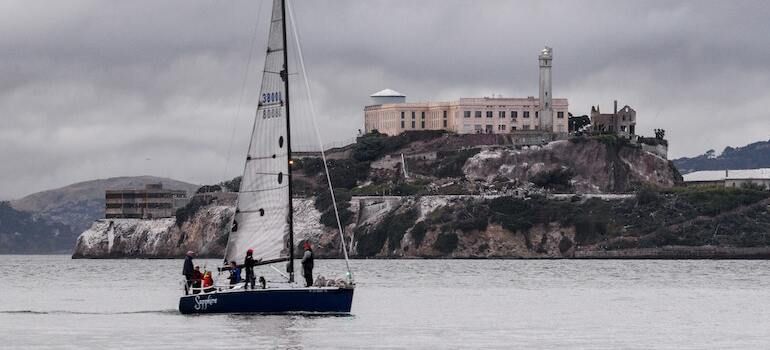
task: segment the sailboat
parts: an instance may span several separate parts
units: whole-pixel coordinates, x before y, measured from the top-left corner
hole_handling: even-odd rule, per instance
[[[275,284],[260,283],[256,289],[246,289],[244,285],[215,287],[210,291],[200,289],[197,294],[182,296],[179,301],[179,311],[184,314],[225,313],[350,313],[355,286],[349,268],[342,229],[339,225],[342,248],[348,269],[346,281],[332,286],[300,286],[294,282],[295,239],[293,221],[291,170],[291,139],[287,33],[286,0],[273,0],[267,51],[258,105],[238,196],[236,209],[224,258],[226,262],[233,261],[242,262],[248,250],[252,250],[258,265],[286,263],[286,282]]]

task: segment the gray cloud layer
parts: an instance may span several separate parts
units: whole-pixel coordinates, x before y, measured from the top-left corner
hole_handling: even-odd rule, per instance
[[[328,141],[350,139],[362,125],[362,109],[372,92],[388,87],[406,93],[409,100],[443,100],[495,94],[525,96],[537,94],[537,52],[545,43],[555,48],[554,88],[556,96],[569,98],[572,113],[585,114],[594,103],[609,111],[613,98],[638,110],[640,132],[650,134],[653,128],[665,128],[671,141],[671,156],[681,156],[767,138],[770,131],[766,107],[770,101],[770,5],[761,1],[628,1],[553,2],[459,1],[298,1],[294,6],[324,138]],[[37,2],[5,0],[0,7],[0,197],[6,199],[78,181],[111,176],[151,174],[206,184],[239,174],[258,91],[269,2],[237,1],[97,1]],[[310,128],[298,123],[296,143],[312,143]],[[245,72],[253,40],[255,49],[250,68]],[[238,108],[245,77],[244,103]],[[252,39],[259,11],[256,41]],[[299,108],[299,118],[308,110]]]

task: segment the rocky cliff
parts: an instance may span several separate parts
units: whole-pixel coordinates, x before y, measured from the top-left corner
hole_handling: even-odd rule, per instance
[[[646,191],[635,197],[608,200],[590,196],[559,199],[536,196],[528,198],[471,195],[406,197],[353,197],[350,202],[352,217],[345,230],[350,255],[354,257],[411,258],[552,258],[707,257],[711,256],[730,257],[770,257],[770,192],[745,189],[683,189],[660,192]],[[147,221],[137,220],[100,221],[80,237],[74,257],[178,257],[188,250],[194,250],[205,256],[222,257],[232,206],[211,205],[199,210],[189,222],[177,227],[172,219]],[[298,241],[308,237],[313,241],[317,256],[338,258],[343,255],[337,230],[319,223],[322,214],[315,208],[313,199],[295,199],[295,227]]]
[[[727,249],[766,249],[770,242],[766,237],[770,232],[769,193],[747,189],[681,189],[672,187],[682,178],[670,162],[625,140],[607,135],[553,142],[543,146],[477,145],[478,138],[453,135],[409,135],[391,138],[374,135],[365,137],[349,152],[349,156],[331,160],[329,166],[350,255],[354,257],[497,258],[543,258],[632,256],[669,246],[695,247],[718,246]],[[231,203],[204,203],[200,209],[189,209],[178,224],[174,220],[144,221],[99,221],[79,238],[74,257],[178,257],[190,249],[206,256],[222,256],[232,209]],[[318,257],[342,257],[342,248],[325,186],[322,162],[311,157],[296,160],[292,179],[297,193],[306,194],[308,199],[294,199],[296,243],[311,237]],[[606,193],[626,193],[614,197]],[[403,176],[405,163],[409,176]]]
[[[227,242],[229,229],[234,211],[234,203],[225,201],[216,201],[195,210],[194,214],[179,225],[175,218],[146,220],[136,219],[100,219],[78,237],[72,258],[161,258],[180,257],[190,250],[195,251],[198,257],[222,258]],[[313,200],[300,199],[295,201],[295,229],[298,241],[311,236],[314,241],[322,242],[325,247],[336,243],[328,243],[332,235],[323,236],[324,229],[319,220],[321,214],[313,206]]]
[[[553,175],[566,174],[563,191],[579,193],[606,193],[634,191],[642,186],[669,188],[681,180],[675,170],[668,161],[652,153],[644,151],[637,147],[604,142],[594,139],[575,140],[552,142],[543,146],[524,147],[520,149],[500,148],[489,148],[482,151],[468,160],[462,169],[469,180],[482,180],[490,183],[504,179],[521,183],[543,181],[543,185],[549,185],[548,174],[555,180],[560,180]]]
[[[79,236],[73,254],[73,258],[121,258],[125,257],[142,258],[158,258],[183,256],[189,250],[195,251],[201,257],[221,257],[227,240],[227,229],[234,211],[233,206],[212,205],[202,208],[191,219],[179,226],[174,218],[146,220],[136,219],[100,219],[93,223],[91,227]]]

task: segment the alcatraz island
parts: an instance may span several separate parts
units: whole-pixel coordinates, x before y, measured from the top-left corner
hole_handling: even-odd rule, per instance
[[[389,88],[371,95],[371,104],[364,107],[364,129],[353,143],[326,150],[327,162],[350,256],[362,258],[770,258],[767,234],[770,230],[770,193],[764,183],[747,181],[738,186],[719,183],[687,187],[676,167],[667,159],[668,143],[661,128],[647,137],[636,134],[637,111],[615,101],[609,113],[602,113],[599,106],[591,106],[590,115],[572,116],[567,98],[552,98],[551,70],[555,54],[548,46],[539,53],[539,96],[462,98],[447,102],[407,102],[406,96]],[[192,249],[202,256],[221,257],[226,243],[240,180],[236,179],[202,187],[189,199],[178,193],[163,212],[149,210],[158,205],[125,205],[119,195],[106,193],[106,217],[97,221],[78,238],[73,258],[139,257],[144,258],[177,257]],[[292,167],[296,242],[311,238],[318,256],[333,258],[342,254],[320,151],[295,152]],[[164,191],[156,186],[147,190]]]

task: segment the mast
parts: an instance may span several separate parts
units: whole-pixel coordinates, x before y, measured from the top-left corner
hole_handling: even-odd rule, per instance
[[[284,83],[285,91],[286,130],[286,134],[288,159],[288,186],[289,204],[287,220],[288,220],[289,238],[289,260],[287,270],[289,274],[289,283],[294,282],[294,245],[293,222],[292,176],[292,160],[291,143],[290,120],[289,85],[288,62],[287,29],[286,22],[287,21],[286,12],[286,0],[281,0],[281,5],[283,44],[283,50],[284,66],[281,72],[281,77]]]

